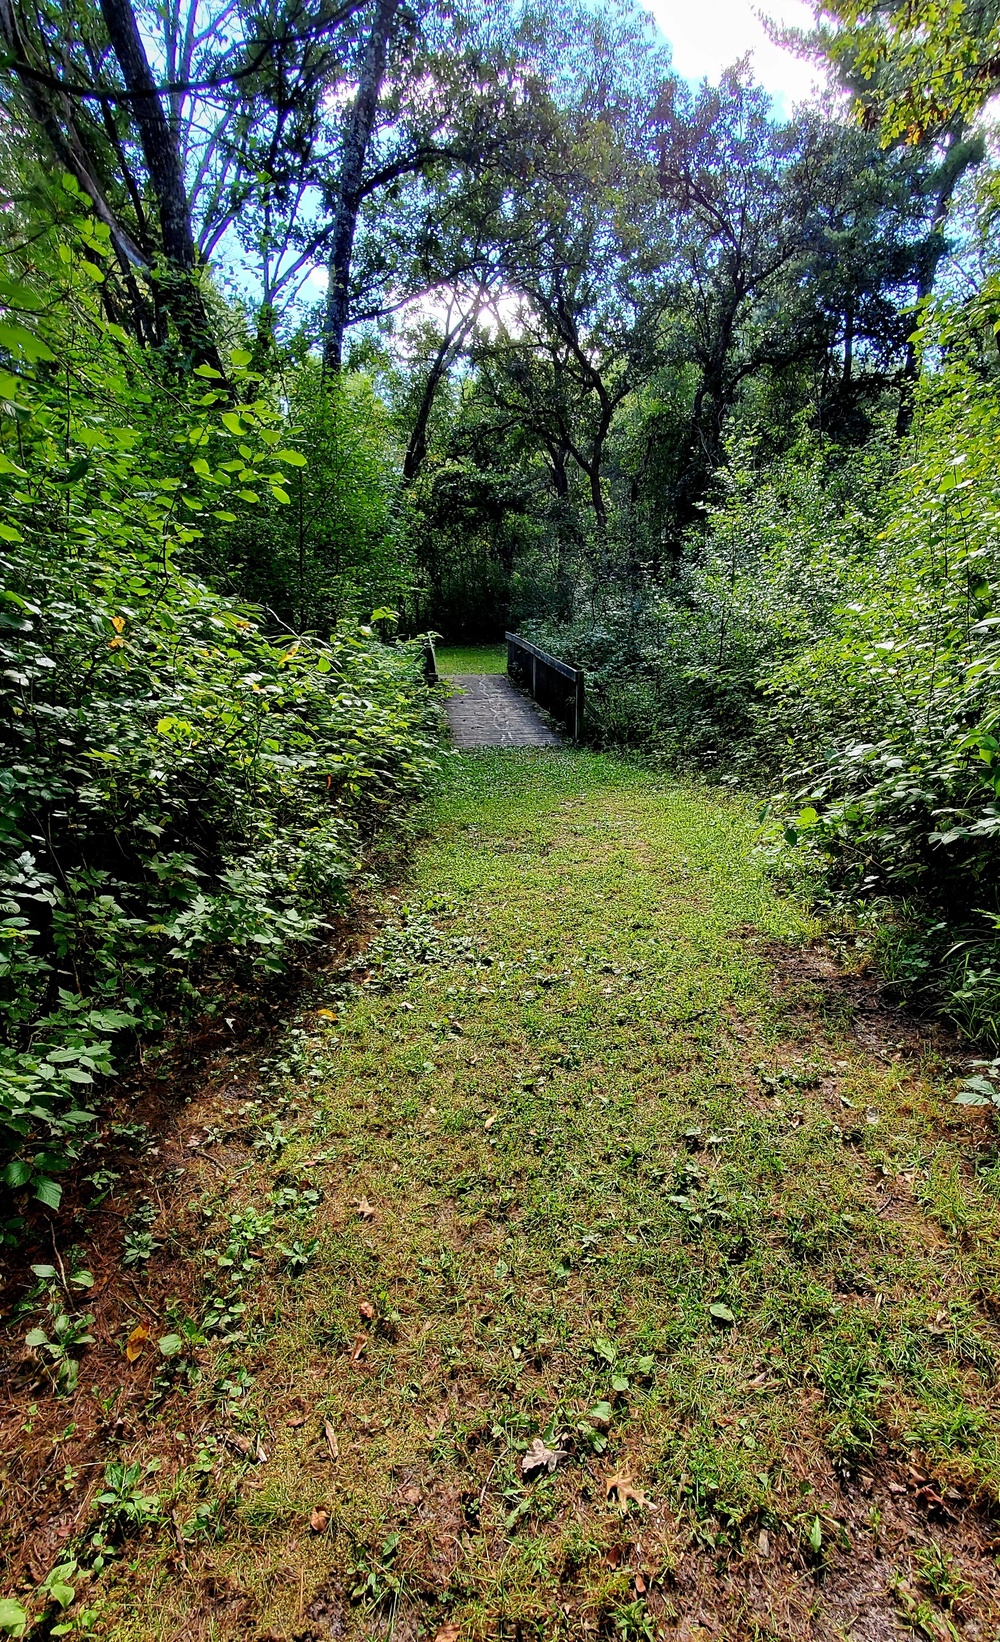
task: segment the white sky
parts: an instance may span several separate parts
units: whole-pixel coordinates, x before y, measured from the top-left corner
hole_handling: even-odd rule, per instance
[[[672,47],[674,67],[686,79],[697,82],[706,77],[716,83],[722,71],[750,52],[755,77],[778,101],[780,114],[790,113],[795,104],[815,94],[824,82],[815,67],[773,44],[767,37],[761,18],[761,13],[783,24],[808,28],[815,22],[812,7],[803,0],[645,0],[648,7]]]

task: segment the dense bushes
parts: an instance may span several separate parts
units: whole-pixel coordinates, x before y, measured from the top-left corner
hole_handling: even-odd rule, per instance
[[[786,870],[805,871],[815,893],[877,911],[875,942],[885,969],[908,986],[929,989],[970,1033],[1000,1038],[1000,557],[999,404],[963,318],[946,312],[937,316],[931,360],[910,434],[848,452],[807,433],[780,459],[759,463],[751,446],[735,448],[719,494],[675,579],[640,601],[605,598],[598,616],[568,626],[534,625],[536,638],[587,668],[592,734],[600,741],[638,745],[674,761],[694,760],[725,779],[749,779],[778,795],[771,812],[782,817]]]
[[[399,457],[386,411],[365,375],[323,376],[319,362],[308,355],[282,368],[276,380],[288,421],[296,427],[310,461],[289,474],[285,502],[264,491],[260,504],[228,524],[222,523],[201,546],[198,559],[215,583],[270,609],[282,621],[298,629],[324,630],[347,618],[363,619],[376,607],[404,608],[408,601],[415,575],[411,552],[395,523],[399,484]]]
[[[672,760],[695,760],[726,775],[780,771],[787,753],[768,692],[776,667],[831,630],[831,613],[848,594],[857,563],[865,560],[884,505],[884,483],[892,455],[847,452],[804,432],[784,459],[764,465],[752,440],[731,450],[731,465],[720,477],[718,498],[672,579],[619,595],[613,585],[598,601],[596,615],[582,614],[571,624],[532,623],[531,634],[587,670],[589,730],[593,738],[607,745],[630,744]]]
[[[381,645],[368,629],[344,625],[328,641],[275,634],[257,609],[233,603],[184,569],[185,561],[263,505],[288,509],[290,479],[306,465],[283,407],[237,347],[226,360],[226,377],[207,365],[185,380],[131,347],[89,294],[86,277],[63,263],[61,302],[33,301],[31,289],[8,280],[3,335],[11,366],[0,378],[0,568],[0,734],[4,752],[0,791],[0,1141],[8,1186],[32,1186],[45,1203],[58,1202],[57,1174],[92,1123],[96,1079],[110,1071],[114,1034],[157,1027],[169,1005],[202,997],[225,968],[247,977],[274,970],[319,933],[331,908],[342,903],[367,841],[387,810],[418,791],[432,763],[435,722],[415,647]]]
[[[787,838],[822,868],[833,888],[855,899],[889,898],[890,926],[879,938],[883,957],[902,981],[943,980],[951,1011],[970,1032],[1000,1037],[1000,688],[1000,486],[997,469],[1000,411],[991,387],[967,364],[953,335],[947,359],[925,388],[919,421],[887,501],[885,523],[867,558],[855,565],[849,597],[836,612],[828,636],[785,661],[770,680],[771,718],[797,746],[786,781],[793,799]]]

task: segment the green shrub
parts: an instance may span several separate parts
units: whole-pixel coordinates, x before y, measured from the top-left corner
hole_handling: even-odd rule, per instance
[[[249,353],[233,350],[226,383],[207,365],[186,381],[164,376],[105,318],[90,279],[60,257],[46,274],[49,303],[36,302],[22,280],[0,283],[10,316],[2,329],[9,367],[0,371],[0,1011],[0,1147],[8,1186],[33,1188],[46,1204],[59,1202],[57,1181],[92,1126],[100,1081],[111,1072],[115,1036],[155,1028],[178,999],[198,1003],[222,971],[236,967],[245,979],[274,972],[323,932],[330,909],[342,903],[369,840],[393,806],[417,794],[433,762],[436,714],[421,680],[418,648],[380,643],[369,629],[347,624],[327,639],[274,635],[259,610],[226,599],[183,567],[187,556],[266,497],[286,508],[288,476],[304,466],[276,395],[247,369]]]
[[[953,326],[946,358],[926,382],[906,464],[888,495],[885,523],[865,560],[859,560],[829,636],[786,660],[769,683],[773,722],[801,755],[787,775],[788,842],[816,860],[833,889],[850,900],[881,898],[893,921],[880,942],[918,985],[933,975],[951,1013],[970,1033],[996,1037],[1000,1016],[1000,641],[1000,554],[998,550],[1000,409],[990,388],[966,362]]]

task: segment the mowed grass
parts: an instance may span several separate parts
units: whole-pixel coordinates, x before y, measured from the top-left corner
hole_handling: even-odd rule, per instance
[[[812,982],[779,987],[771,954],[815,937],[809,917],[768,887],[745,801],[587,753],[489,751],[450,760],[416,867],[359,970],[327,977],[271,1067],[251,1124],[275,1143],[232,1190],[202,1170],[202,1242],[221,1250],[237,1216],[265,1217],[246,1239],[245,1316],[156,1409],[124,1458],[161,1457],[159,1525],[143,1529],[91,1591],[106,1639],[378,1637],[788,1639],[860,1636],[995,1637],[1000,1616],[989,1520],[1000,1486],[996,1431],[997,1200],[975,1115],[949,1105],[954,1082],[919,1038],[898,1051]],[[213,1257],[206,1262],[205,1295],[236,1293]],[[522,1458],[540,1437],[553,1466],[525,1475]],[[286,1255],[294,1240],[318,1240],[301,1274]]]
[[[488,674],[507,673],[507,649],[505,643],[500,645],[463,647],[446,646],[436,650],[438,670],[442,676],[461,674]]]

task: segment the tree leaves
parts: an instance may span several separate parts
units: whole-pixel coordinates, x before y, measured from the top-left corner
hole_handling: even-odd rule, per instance
[[[567,1455],[567,1451],[560,1448],[549,1449],[541,1437],[535,1437],[521,1460],[521,1471],[526,1478],[541,1473],[552,1473]]]
[[[0,1598],[0,1629],[9,1635],[16,1637],[20,1635],[27,1625],[28,1619],[26,1612],[19,1602],[12,1598]]]
[[[605,1480],[605,1495],[610,1500],[614,1495],[620,1514],[625,1515],[631,1502],[644,1509],[655,1509],[653,1502],[644,1495],[641,1490],[635,1487],[633,1475],[627,1473],[615,1473]]]
[[[141,1357],[149,1338],[149,1328],[144,1324],[140,1323],[133,1328],[128,1337],[125,1354],[128,1362],[133,1365]]]

